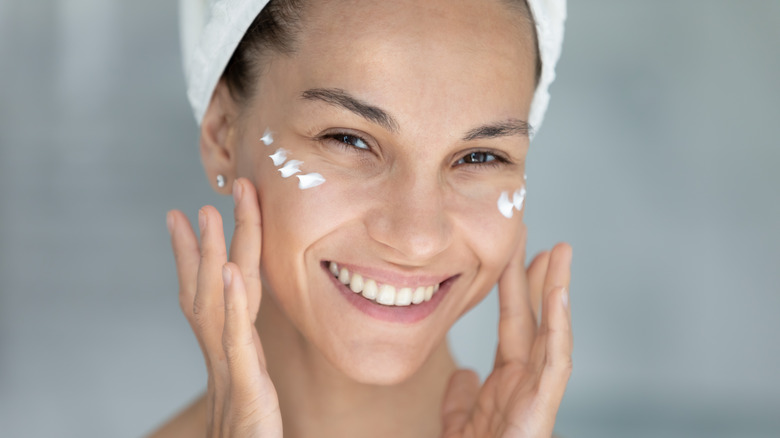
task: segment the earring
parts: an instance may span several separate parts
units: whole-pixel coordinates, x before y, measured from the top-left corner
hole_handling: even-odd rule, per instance
[[[221,188],[225,187],[225,179],[223,175],[222,174],[218,174],[216,178],[217,185],[220,189]]]

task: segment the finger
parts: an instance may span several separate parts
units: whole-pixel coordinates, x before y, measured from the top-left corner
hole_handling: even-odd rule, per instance
[[[247,306],[247,292],[241,271],[236,264],[228,262],[223,267],[224,299],[225,304],[223,337],[222,335],[222,343],[230,375],[231,392],[240,391],[247,391],[252,392],[257,389],[261,377],[253,335],[254,327],[251,322]]]
[[[235,217],[236,225],[230,247],[230,260],[239,267],[246,286],[248,306],[253,323],[256,318],[261,296],[260,266],[261,244],[261,219],[256,192],[251,182],[245,178],[235,179],[233,186],[233,194],[235,206]]]
[[[224,357],[221,343],[224,315],[224,305],[222,275],[222,267],[226,262],[226,254],[224,236],[221,217],[217,210],[211,206],[204,206],[199,213],[199,223],[201,230],[201,253],[198,270],[197,289],[193,305],[193,315],[211,363],[213,364]]]
[[[450,379],[443,401],[441,414],[443,431],[442,437],[455,436],[459,436],[464,426],[470,418],[478,393],[480,385],[479,377],[473,370],[461,369],[454,372]]]
[[[192,324],[192,309],[197,283],[197,274],[200,255],[197,238],[186,216],[180,210],[170,210],[167,215],[167,224],[171,237],[171,244],[173,249],[179,285],[179,302],[185,316]]]
[[[556,289],[569,288],[572,254],[572,249],[567,243],[559,243],[553,248],[551,252],[543,287],[544,299],[544,305],[548,305],[549,295],[553,294]],[[555,309],[550,309],[550,312],[543,308],[540,329],[544,330],[549,328],[549,314]]]
[[[523,226],[519,243],[515,253],[499,279],[499,301],[500,305],[499,324],[499,342],[497,354],[497,364],[507,361],[526,361],[536,334],[536,322],[529,297],[527,279],[525,269],[525,250],[527,229]]]
[[[540,408],[546,415],[547,423],[541,428],[551,431],[572,369],[572,336],[570,318],[568,293],[570,282],[572,251],[568,244],[560,243],[551,250],[543,288],[544,292],[539,341],[535,353],[540,373],[538,391],[540,399]]]
[[[546,360],[540,377],[539,392],[543,408],[553,420],[550,430],[554,424],[554,418],[564,395],[566,387],[572,371],[572,355],[573,341],[571,325],[571,317],[568,292],[568,287],[557,287],[549,295],[547,300],[544,304],[548,327],[546,333]]]
[[[262,431],[267,431],[257,436],[281,436],[282,426],[277,394],[269,375],[258,359],[262,356],[262,347],[259,343],[259,338],[251,320],[248,306],[246,285],[239,267],[230,261],[223,266],[223,274],[225,311],[224,318],[225,322],[222,341],[230,378],[229,383],[230,404],[233,410],[224,418],[230,421],[231,429]]]
[[[529,266],[527,271],[529,290],[529,294],[531,305],[536,321],[539,321],[541,317],[540,313],[544,286],[544,282],[549,263],[550,255],[549,251],[543,251],[536,256]]]

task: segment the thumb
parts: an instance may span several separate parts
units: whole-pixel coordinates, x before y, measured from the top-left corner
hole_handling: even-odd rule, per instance
[[[480,383],[479,377],[473,370],[465,369],[459,369],[452,374],[442,404],[442,437],[458,436],[469,419],[478,394]]]

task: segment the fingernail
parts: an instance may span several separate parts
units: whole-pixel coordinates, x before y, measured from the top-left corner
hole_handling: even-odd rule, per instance
[[[232,279],[232,273],[230,269],[229,269],[227,265],[223,265],[223,271],[222,269],[223,278],[223,282],[225,287],[229,287],[231,283]]]
[[[242,193],[242,189],[241,184],[237,181],[239,180],[234,180],[233,185],[233,193],[234,205],[238,205],[239,201],[240,201]]]
[[[207,220],[205,212],[201,209],[200,211],[199,209],[199,227],[201,232],[205,230]]]
[[[569,295],[568,290],[567,288],[563,288],[561,296],[561,300],[564,308],[568,308],[569,302]]]
[[[174,223],[174,219],[173,215],[169,210],[166,215],[166,224],[170,235],[173,233]]]

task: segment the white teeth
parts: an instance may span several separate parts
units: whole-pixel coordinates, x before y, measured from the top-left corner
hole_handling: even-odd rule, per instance
[[[372,299],[372,300],[376,298],[378,293],[378,288],[376,283],[373,279],[369,279],[365,282],[362,294],[365,298]]]
[[[395,286],[387,284],[378,284],[375,280],[368,278],[356,273],[350,273],[348,269],[343,267],[340,268],[336,262],[329,262],[328,269],[332,275],[354,292],[362,294],[367,299],[376,301],[379,304],[390,306],[408,306],[412,304],[419,304],[426,301],[430,301],[439,288],[439,284],[429,286],[407,287],[396,288]]]
[[[395,287],[388,285],[383,285],[379,288],[379,292],[376,298],[376,302],[380,304],[389,305],[394,305],[395,303],[396,290]]]
[[[412,298],[412,304],[418,304],[424,301],[425,299],[425,287],[420,286],[415,289]]]
[[[341,283],[345,284],[349,284],[350,280],[350,276],[349,271],[345,268],[341,268],[338,278]]]
[[[349,285],[350,288],[353,292],[358,293],[362,292],[364,287],[363,277],[361,275],[357,274],[353,274],[350,282]]]
[[[397,291],[394,304],[397,306],[409,306],[412,302],[412,289],[407,287],[408,288],[402,288]]]

